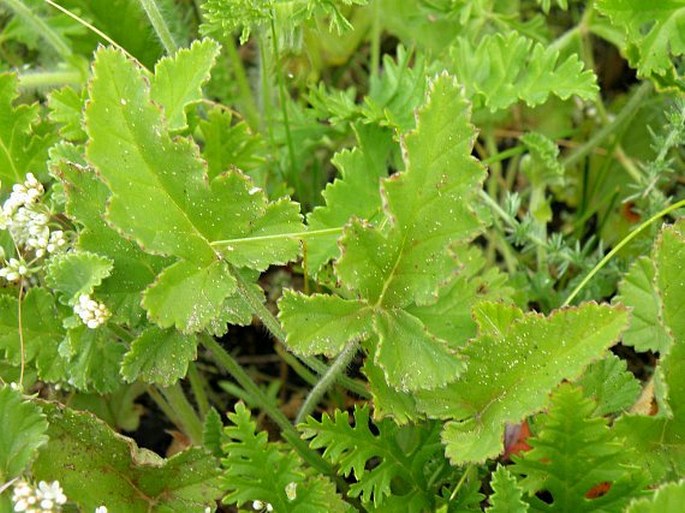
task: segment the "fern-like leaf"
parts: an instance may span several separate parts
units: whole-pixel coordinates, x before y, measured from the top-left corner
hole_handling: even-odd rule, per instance
[[[433,499],[424,474],[424,464],[433,459],[444,460],[436,426],[420,428],[400,428],[390,421],[382,421],[376,424],[378,434],[374,434],[369,427],[369,407],[355,407],[353,425],[346,412],[336,411],[333,418],[325,414],[320,422],[310,417],[300,427],[304,437],[309,438],[311,447],[317,449],[324,448],[324,458],[339,466],[339,473],[348,477],[352,475],[355,481],[350,488],[350,495],[361,499],[363,503],[379,507],[392,496],[405,496],[405,500],[411,499],[418,508],[406,511],[428,511]],[[368,470],[369,462],[374,462],[374,467]],[[412,442],[407,445],[402,443],[401,439]]]
[[[632,451],[608,427],[604,419],[593,415],[596,405],[590,400],[583,397],[582,391],[565,383],[553,395],[549,412],[541,417],[538,435],[528,440],[533,449],[520,457],[514,457],[515,463],[512,471],[523,477],[521,487],[528,492],[531,505],[536,512],[572,512],[619,513],[631,498],[638,496],[645,483],[644,475],[639,467],[634,465]],[[596,486],[609,484],[606,494],[595,497],[591,492]],[[541,501],[535,494],[543,490],[552,495],[552,503]]]
[[[223,450],[225,456],[222,460],[224,488],[229,491],[224,499],[224,503],[241,505],[248,502],[259,501],[270,504],[275,512],[310,513],[329,511],[334,513],[350,511],[350,507],[336,494],[334,485],[323,477],[312,474],[311,470],[306,470],[301,460],[292,450],[281,444],[268,442],[267,432],[257,432],[256,423],[251,420],[250,412],[241,402],[235,406],[235,412],[228,415],[233,425],[225,428]]]

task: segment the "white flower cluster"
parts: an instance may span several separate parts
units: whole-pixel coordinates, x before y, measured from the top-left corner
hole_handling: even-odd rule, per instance
[[[4,203],[0,212],[0,230],[9,230],[16,246],[25,252],[33,252],[36,258],[57,252],[66,248],[67,240],[62,230],[51,231],[49,224],[51,215],[49,209],[39,202],[44,194],[44,188],[32,173],[28,173],[23,184],[15,184],[9,197]],[[6,268],[15,266],[0,275],[9,281],[17,281],[21,277],[26,275],[29,270],[23,263],[16,259],[11,259]],[[24,273],[17,272],[23,264]]]
[[[10,258],[9,262],[4,267],[0,268],[0,277],[1,277],[10,282],[15,282],[20,280],[20,279],[28,274],[28,267],[26,263],[23,259]]]
[[[111,314],[105,305],[94,300],[87,295],[83,294],[79,296],[78,303],[74,305],[73,309],[74,313],[78,315],[84,324],[91,329],[95,329],[104,324],[111,315]]]
[[[53,513],[61,511],[61,506],[66,503],[67,499],[58,481],[53,481],[51,484],[41,480],[35,488],[24,480],[17,482],[14,486],[12,500],[15,512],[36,513]]]

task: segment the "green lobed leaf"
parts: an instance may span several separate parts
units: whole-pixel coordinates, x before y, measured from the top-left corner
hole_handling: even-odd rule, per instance
[[[57,304],[54,297],[46,289],[35,287],[29,289],[21,303],[21,336],[20,338],[19,305],[17,299],[6,295],[0,296],[0,349],[4,350],[5,360],[19,367],[22,357],[22,340],[23,342],[23,354],[25,363],[33,363],[38,371],[38,375],[45,381],[54,382],[66,379],[67,373],[66,362],[58,353],[59,346],[66,334],[62,326],[62,319],[65,314]]]
[[[48,96],[49,118],[54,122],[60,125],[59,132],[62,137],[68,141],[75,142],[85,141],[87,137],[82,125],[82,112],[85,101],[85,89],[80,93],[70,86],[66,86],[62,88],[52,91]]]
[[[222,456],[223,426],[222,420],[220,414],[212,406],[205,416],[203,427],[203,446],[209,450],[215,457],[219,458]]]
[[[624,513],[680,513],[685,502],[685,479],[680,481],[667,483],[659,487],[654,493],[653,497],[639,500],[631,503]]]
[[[78,296],[83,294],[90,295],[102,282],[106,278],[110,275],[113,265],[109,258],[89,252],[78,251],[54,255],[48,262],[46,268],[46,284],[53,289],[63,294],[65,304],[72,304],[78,300]]]
[[[626,362],[612,353],[608,353],[604,358],[590,364],[582,375],[576,382],[583,390],[585,397],[592,399],[596,404],[594,415],[599,416],[616,413],[628,410],[637,400],[641,390],[640,382],[628,371]]]
[[[326,477],[314,475],[310,469],[306,469],[296,453],[282,444],[268,442],[267,432],[256,432],[256,423],[251,420],[250,413],[242,403],[237,403],[234,412],[227,414],[233,425],[225,428],[223,450],[225,457],[221,460],[224,468],[222,483],[227,494],[222,502],[240,505],[258,500],[272,505],[274,511],[286,511],[294,513],[306,513],[320,511],[340,512],[349,511],[350,508],[335,491],[335,487]]]
[[[521,488],[527,491],[531,505],[535,511],[573,512],[620,513],[631,499],[641,494],[645,481],[642,469],[634,463],[631,449],[607,427],[606,420],[593,414],[596,404],[584,397],[582,391],[568,384],[564,384],[553,394],[550,409],[539,421],[539,434],[527,440],[533,450],[523,453],[522,457],[515,457],[514,473],[524,477],[520,483]],[[587,497],[588,492],[597,486],[609,483],[611,488],[599,497]],[[552,498],[551,504],[543,501],[536,494],[542,491],[548,492]]]
[[[677,81],[679,88],[684,89],[685,85],[677,69],[676,58],[685,54],[685,39],[683,35],[683,26],[685,22],[685,2],[681,0],[665,0],[657,2],[646,2],[639,0],[598,0],[597,9],[610,18],[612,24],[620,29],[626,36],[626,45],[623,49],[632,67],[637,68],[639,77],[652,77],[659,81],[670,83]]]
[[[486,513],[526,513],[529,509],[529,505],[522,500],[523,492],[519,487],[516,479],[505,466],[499,465],[492,475],[491,485],[494,492],[489,498],[490,506],[485,509]]]
[[[164,386],[170,386],[186,375],[189,362],[195,360],[197,342],[194,336],[184,335],[173,329],[164,330],[152,325],[141,333],[131,344],[130,348],[123,358],[121,369],[121,374],[126,381],[131,382],[140,379],[147,383],[152,383]]]
[[[439,387],[456,378],[464,364],[449,348],[446,342],[427,332],[421,321],[404,310],[414,304],[424,305],[436,302],[441,285],[456,267],[451,251],[457,244],[470,240],[480,228],[480,222],[469,205],[483,178],[483,168],[470,155],[475,133],[468,121],[469,107],[455,81],[446,74],[432,81],[426,105],[417,113],[417,129],[402,139],[407,170],[384,180],[381,186],[383,218],[377,227],[364,220],[354,219],[346,226],[339,242],[343,254],[335,264],[335,273],[343,287],[372,313],[374,330],[380,340],[374,361],[381,366],[389,385],[404,391]],[[320,299],[306,300],[296,295],[286,295],[279,303],[283,323],[293,329],[299,322],[288,318],[292,315],[305,316],[304,305],[316,312],[321,309]],[[333,354],[340,350],[341,336],[317,338],[317,351]],[[321,320],[328,326],[311,329],[311,333],[329,333],[337,321],[328,315]],[[296,345],[302,350],[307,341],[297,339]],[[430,373],[421,367],[430,363]],[[328,347],[322,347],[322,340],[328,340]]]
[[[661,356],[656,372],[663,382],[665,404],[659,416],[651,417],[636,415],[625,415],[616,422],[616,430],[626,438],[629,444],[637,448],[636,460],[649,471],[654,481],[662,480],[665,476],[681,476],[685,471],[685,379],[685,327],[682,316],[685,303],[685,281],[681,278],[683,274],[683,254],[685,250],[685,223],[681,220],[677,224],[664,228],[655,245],[656,280],[663,303],[664,321],[673,336],[673,343],[668,351]]]
[[[318,294],[308,296],[285,289],[280,305],[279,317],[287,334],[286,343],[289,348],[299,354],[307,355],[322,354],[333,356],[339,353],[349,341],[367,338],[372,331],[372,314],[369,308],[364,302],[344,299],[334,296]]]
[[[606,349],[616,342],[627,322],[627,312],[623,308],[586,304],[578,308],[557,311],[547,318],[535,313],[525,314],[516,308],[492,303],[482,303],[473,310],[479,326],[479,335],[462,351],[469,365],[459,380],[439,390],[417,392],[419,409],[431,416],[451,420],[444,426],[443,437],[447,455],[455,464],[484,461],[501,453],[503,449],[503,431],[506,423],[515,423],[544,407],[549,393],[562,380],[576,378],[588,364],[601,356]]]
[[[204,513],[206,507],[213,508],[221,493],[218,483],[219,462],[201,448],[192,448],[168,459],[163,459],[147,450],[138,448],[133,441],[114,432],[105,423],[88,413],[75,411],[54,403],[42,402],[42,408],[48,419],[50,442],[42,448],[32,470],[36,479],[51,481],[58,477],[67,497],[84,511],[93,511],[103,504],[110,511],[125,511],[129,513]]]
[[[90,329],[82,325],[68,331],[66,337],[59,347],[60,356],[67,360],[67,371],[69,384],[82,391],[95,391],[102,394],[114,391],[121,386],[122,382],[120,375],[121,362],[126,350],[124,345],[112,337],[110,333],[102,327],[95,329]]]
[[[144,408],[138,401],[139,397],[147,391],[146,385],[141,382],[132,384],[125,384],[104,396],[97,393],[75,392],[70,397],[69,407],[76,410],[83,410],[93,413],[117,431],[136,432],[140,426],[140,419],[144,412]]]
[[[163,328],[173,325],[185,332],[203,330],[218,316],[223,301],[236,292],[235,279],[231,277],[228,264],[264,270],[269,264],[285,263],[297,255],[300,246],[296,239],[278,236],[284,229],[289,233],[303,231],[296,206],[285,200],[269,204],[265,194],[237,171],[229,171],[208,182],[197,148],[190,139],[169,137],[159,111],[152,103],[141,71],[118,51],[103,49],[96,54],[93,79],[90,86],[90,102],[86,112],[86,126],[90,139],[87,156],[97,168],[112,193],[106,215],[126,236],[134,239],[147,252],[178,257],[181,261],[163,273],[146,292],[144,303],[151,318]],[[206,279],[216,287],[211,298],[205,298],[199,306],[189,299],[199,297],[194,286]]]
[[[17,78],[15,74],[1,73],[0,78],[0,180],[5,186],[17,183],[23,183],[26,173],[31,172],[35,174],[39,171],[43,172],[47,158],[47,150],[55,139],[54,134],[46,131],[45,127],[40,125],[39,104],[13,106],[14,101],[18,95],[17,90]]]
[[[623,278],[619,285],[619,293],[616,300],[632,308],[631,322],[629,328],[624,335],[623,343],[635,347],[639,352],[652,351],[664,352],[673,342],[663,320],[663,308],[662,299],[654,282],[656,273],[654,264],[649,257],[640,257],[632,263],[628,272]]]
[[[156,274],[168,263],[168,259],[148,254],[142,251],[137,244],[124,238],[106,223],[104,217],[105,209],[109,196],[109,192],[105,184],[98,179],[92,169],[88,168],[79,149],[73,145],[63,144],[52,148],[52,172],[59,178],[64,187],[67,199],[66,212],[70,218],[83,227],[79,232],[77,243],[79,249],[112,259],[113,267],[110,277],[106,278],[98,289],[98,296],[105,300],[113,315],[113,319],[133,325],[138,324],[143,313],[140,303],[140,294],[154,279]]]
[[[553,47],[546,47],[512,30],[508,35],[497,34],[484,36],[476,47],[467,39],[462,37],[458,38],[450,53],[451,64],[454,73],[465,86],[467,95],[472,98],[476,107],[486,107],[492,112],[507,108],[519,101],[523,101],[531,107],[545,103],[551,94],[565,100],[574,95],[584,99],[592,99],[597,93],[598,89],[594,72],[585,69],[582,62],[575,53],[561,62],[559,51]]]
[[[211,39],[193,41],[189,48],[183,48],[179,50],[172,56],[162,57],[155,66],[154,76],[150,85],[150,95],[153,100],[163,107],[169,130],[176,130],[185,128],[187,124],[184,110],[187,105],[202,99],[202,86],[210,79],[210,71],[213,66],[220,49],[219,45]]]
[[[23,473],[28,465],[34,458],[39,447],[43,446],[48,440],[46,433],[48,426],[45,418],[40,409],[33,402],[25,400],[20,392],[4,385],[0,390],[0,416],[3,420],[3,425],[0,431],[0,481],[7,482]]]
[[[381,197],[379,191],[380,179],[387,176],[387,163],[392,143],[388,130],[360,123],[353,125],[359,145],[352,150],[345,150],[336,154],[332,160],[333,165],[338,169],[340,176],[326,187],[322,194],[326,202],[325,206],[316,207],[307,217],[309,230],[323,230],[343,227],[354,216],[363,219],[372,219],[381,213]],[[306,240],[308,272],[315,276],[328,261],[340,255],[340,248],[336,245],[341,233],[336,233],[329,235],[317,235]]]

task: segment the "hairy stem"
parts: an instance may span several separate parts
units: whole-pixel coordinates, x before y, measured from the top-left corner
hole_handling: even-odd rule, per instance
[[[79,85],[85,81],[84,77],[78,70],[66,70],[62,71],[32,72],[19,75],[19,89],[51,88],[60,87],[66,85]]]
[[[174,54],[178,48],[169,28],[156,3],[155,0],[139,0],[143,8],[167,54]]]
[[[198,370],[195,362],[191,362],[189,366],[187,376],[194,396],[197,403],[199,412],[201,417],[204,418],[210,408],[210,405],[205,388],[206,384],[205,380]]]
[[[593,137],[581,146],[576,149],[561,162],[562,166],[566,168],[571,166],[588,155],[608,137],[616,132],[619,127],[636,113],[643,104],[643,99],[651,92],[652,87],[650,82],[643,82],[634,92],[629,100],[612,122],[605,125],[595,133]]]
[[[253,96],[252,90],[250,86],[244,66],[234,42],[231,38],[224,42],[224,46],[232,67],[239,93],[238,103],[242,109],[244,117],[250,127],[254,130],[259,129],[259,111]]]
[[[168,403],[175,413],[178,420],[183,431],[190,439],[194,445],[202,445],[202,440],[203,426],[197,413],[188,400],[180,384],[180,383],[164,388],[159,388]]]
[[[348,343],[316,385],[310,392],[298,413],[295,422],[300,423],[313,411],[326,393],[339,379],[343,374],[352,360],[358,352],[359,346],[357,341],[353,341]]]
[[[299,434],[284,414],[277,408],[273,404],[242,367],[218,342],[208,335],[201,335],[201,343],[211,352],[217,363],[221,365],[251,397],[255,404],[270,418],[278,425],[282,432],[283,437],[289,441],[301,457],[320,472],[329,475],[334,475],[333,469],[318,453],[313,450],[300,438]]]
[[[32,27],[34,33],[40,35],[64,60],[72,55],[72,50],[59,34],[54,30],[34,11],[30,8],[21,0],[1,0],[19,17],[28,25]]]

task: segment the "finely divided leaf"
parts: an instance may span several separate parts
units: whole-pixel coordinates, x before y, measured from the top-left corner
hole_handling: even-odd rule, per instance
[[[90,90],[91,100],[86,112],[86,126],[90,139],[87,154],[112,193],[107,212],[108,219],[123,233],[137,242],[147,252],[177,257],[183,261],[165,271],[147,291],[144,303],[151,318],[162,327],[175,326],[185,332],[202,330],[218,316],[222,302],[236,292],[235,281],[230,275],[228,263],[262,270],[270,264],[285,263],[297,255],[299,248],[297,240],[279,237],[282,232],[302,231],[300,217],[296,206],[284,200],[270,205],[264,193],[237,171],[229,171],[208,182],[204,164],[194,143],[184,138],[170,139],[159,109],[152,102],[141,71],[118,51],[105,49],[97,52]],[[203,280],[216,286],[213,294],[196,305],[176,303],[180,298],[199,294],[195,289]],[[237,246],[244,243],[244,254]]]
[[[535,313],[523,315],[511,307],[488,303],[476,307],[476,316],[480,324],[480,335],[464,348],[463,354],[468,360],[468,368],[457,381],[440,390],[418,392],[419,408],[431,416],[454,419],[446,424],[443,434],[447,455],[456,463],[479,462],[502,453],[504,427],[507,422],[514,423],[544,407],[549,393],[560,381],[577,377],[588,364],[602,355],[606,349],[616,342],[627,322],[627,312],[621,308],[586,304],[578,308],[558,311],[547,318]]]
[[[519,487],[515,478],[506,467],[499,465],[492,475],[491,485],[494,492],[489,498],[490,506],[486,509],[486,513],[526,513],[529,509],[529,505],[522,500],[523,492]]]
[[[529,494],[529,500],[535,511],[584,512],[606,513],[622,511],[630,499],[640,495],[645,483],[642,469],[634,463],[632,449],[609,429],[604,418],[592,414],[597,405],[585,398],[580,390],[564,383],[553,395],[550,411],[539,420],[539,433],[527,441],[533,449],[516,458],[513,470],[516,474],[525,476],[519,485]],[[609,490],[597,497],[593,497],[591,492],[595,487],[609,484]],[[552,505],[541,500],[536,494],[544,490],[552,496]]]
[[[676,66],[677,58],[685,54],[685,40],[683,29],[685,25],[685,1],[678,0],[645,1],[641,0],[598,0],[597,9],[611,19],[612,24],[619,28],[625,33],[627,41],[625,52],[631,65],[637,68],[639,76],[644,77],[652,76],[658,80],[663,80],[667,83],[677,80],[679,88],[685,88]]]
[[[51,481],[58,477],[67,497],[84,511],[93,511],[104,504],[110,511],[125,511],[129,513],[148,513],[152,511],[167,513],[204,513],[207,507],[213,508],[221,493],[218,483],[218,462],[202,448],[192,448],[168,459],[163,459],[151,452],[137,447],[133,441],[114,432],[106,424],[89,413],[77,412],[56,404],[47,402],[41,404],[49,422],[48,434],[51,440],[41,451],[32,468],[35,479]]]
[[[467,38],[459,38],[451,52],[453,70],[457,77],[466,87],[468,96],[473,98],[475,106],[489,108],[491,112],[507,108],[520,100],[532,107],[546,102],[551,94],[565,100],[574,95],[584,99],[592,99],[597,93],[596,77],[592,71],[586,70],[576,54],[560,62],[559,51],[552,47],[547,47],[513,31],[505,36],[501,34],[485,35],[476,47]]]
[[[264,504],[269,503],[276,512],[306,513],[320,511],[335,513],[348,511],[349,507],[335,491],[335,487],[326,477],[314,475],[310,469],[305,468],[301,460],[294,451],[281,444],[268,442],[267,432],[257,432],[255,422],[251,421],[250,413],[241,402],[235,406],[235,413],[227,414],[233,425],[225,427],[223,450],[225,457],[222,461],[224,469],[223,478],[224,490],[228,492],[224,499],[226,503],[240,505],[260,501]]]
[[[219,45],[211,39],[195,40],[189,48],[180,49],[173,56],[160,58],[155,67],[155,73],[150,86],[150,94],[152,99],[163,107],[168,125],[169,130],[183,129],[187,125],[184,109],[188,104],[202,99],[202,85],[209,80],[210,71],[219,52]]]
[[[164,386],[170,386],[186,375],[189,362],[196,358],[196,347],[197,343],[194,336],[184,335],[173,329],[163,330],[155,326],[151,326],[138,336],[132,343],[122,362],[121,374],[127,382],[132,382],[139,378],[147,383],[152,383]]]
[[[0,390],[0,415],[3,425],[0,431],[0,482],[5,483],[20,475],[34,457],[37,449],[48,441],[46,433],[48,426],[44,416],[40,410],[34,403],[24,400],[21,393],[8,386],[3,386]]]

